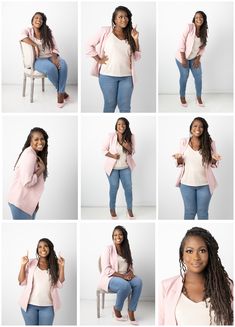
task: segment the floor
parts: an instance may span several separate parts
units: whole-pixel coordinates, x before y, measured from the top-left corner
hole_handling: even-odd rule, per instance
[[[93,220],[93,219],[97,220],[100,219],[110,220],[111,218],[109,213],[109,209],[106,207],[82,207],[81,210],[81,215],[82,219]],[[155,220],[156,218],[156,209],[157,208],[149,206],[151,207],[134,207],[133,212],[135,216],[135,219],[140,220]],[[116,214],[117,212],[118,219],[128,220],[127,215],[127,211],[125,207],[120,207],[116,209]]]
[[[22,85],[2,85],[2,111],[5,113],[67,113],[78,112],[77,93],[77,85],[67,85],[66,92],[70,95],[70,99],[68,103],[62,108],[57,108],[56,98],[56,94],[55,90],[53,86],[48,84],[45,85],[45,92],[42,92],[41,87],[41,81],[35,81],[34,98],[34,102],[30,104],[30,99],[29,95],[30,89],[30,82],[27,80],[26,93],[25,97],[22,96]]]
[[[232,94],[227,94],[203,94],[203,100],[206,107],[200,107],[196,104],[195,95],[187,95],[186,99],[188,103],[188,107],[182,107],[180,103],[178,94],[160,94],[158,97],[159,109],[159,113],[185,113],[185,112],[189,113],[193,112],[204,113],[233,113],[233,98]]]
[[[105,301],[105,308],[101,310],[101,317],[97,319],[96,306],[96,301],[88,300],[81,300],[80,305],[80,325],[96,325],[105,326],[109,325],[110,326],[127,325],[131,326],[130,322],[119,322],[115,320],[112,316],[112,307],[114,303],[113,301]],[[140,301],[136,313],[136,318],[141,326],[148,326],[155,325],[155,306],[154,302]],[[127,309],[123,309],[123,315],[127,315]]]

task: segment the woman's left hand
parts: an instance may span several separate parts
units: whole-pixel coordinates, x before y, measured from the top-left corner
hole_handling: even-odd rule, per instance
[[[60,61],[59,56],[55,55],[57,56],[52,55],[51,59],[52,63],[56,66],[59,71],[60,68]]]
[[[195,68],[199,68],[200,66],[200,58],[197,57],[193,62],[193,67]]]
[[[212,159],[216,161],[219,161],[223,158],[218,154],[213,154],[212,157]]]
[[[128,280],[132,280],[135,276],[131,270],[129,271],[125,274],[125,279]]]
[[[59,256],[57,262],[59,266],[60,267],[64,267],[65,261],[63,257]]]
[[[137,41],[139,36],[139,32],[137,30],[137,25],[132,29],[131,34],[131,35],[135,41]]]

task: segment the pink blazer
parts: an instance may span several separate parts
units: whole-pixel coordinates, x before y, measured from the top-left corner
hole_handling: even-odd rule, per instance
[[[185,52],[185,55],[186,59],[187,59],[192,51],[193,46],[196,35],[196,28],[194,24],[195,23],[192,23],[188,24],[182,34],[179,45],[176,55],[176,59],[180,62],[182,62],[181,56],[180,52]],[[201,57],[205,50],[205,47],[201,48],[203,49],[199,49],[198,56],[199,54]]]
[[[102,149],[105,156],[109,151],[112,154],[116,154],[117,152],[117,136],[116,132],[114,133],[110,133],[107,137],[104,143]],[[132,135],[132,154],[127,154],[127,163],[130,169],[132,170],[134,169],[136,165],[131,155],[135,153],[135,138],[133,134]],[[104,163],[105,172],[109,175],[110,175],[115,164],[117,160],[106,156],[105,159],[105,165]]]
[[[114,244],[108,246],[107,247],[101,257],[101,268],[102,268],[100,281],[99,282],[98,287],[106,291],[108,291],[108,286],[113,273],[118,271],[118,265],[116,248]]]
[[[15,168],[14,173],[12,184],[11,184],[8,196],[8,202],[14,205],[18,208],[31,215],[33,214],[39,201],[39,200],[44,189],[44,179],[42,173],[38,178],[35,172],[37,168],[37,155],[35,151],[30,146],[23,151]]]
[[[25,288],[19,302],[20,305],[24,311],[27,311],[27,308],[33,286],[33,280],[34,272],[36,268],[38,263],[38,259],[31,259],[28,264],[26,270],[26,278],[20,285],[24,286],[25,284]],[[60,281],[58,281],[56,286],[52,287],[51,288],[51,294],[53,305],[53,307],[55,311],[59,309],[60,307],[60,301],[57,289],[62,287],[62,285]]]
[[[94,57],[98,55],[99,57],[103,57],[104,53],[104,49],[105,43],[110,33],[112,33],[112,27],[109,27],[105,26],[107,27],[102,27],[98,33],[92,38],[88,41],[87,46],[86,54],[91,57]],[[134,61],[140,60],[141,56],[141,55],[140,51],[136,51],[131,58],[131,62],[133,83],[135,83],[136,77]],[[99,76],[99,73],[101,66],[98,62],[93,59],[94,60],[91,71],[91,75],[95,76]]]
[[[211,194],[212,194],[217,185],[217,183],[214,175],[211,168],[216,168],[217,166],[217,164],[213,165],[212,163],[210,166],[206,166],[206,176]],[[180,142],[180,148],[179,153],[183,155],[188,145],[189,139],[190,138],[182,138]],[[180,183],[184,173],[185,167],[184,165],[179,165],[179,167],[181,167],[180,173],[177,180],[176,185],[178,188],[180,185]],[[212,147],[212,153],[216,154],[216,148],[215,143],[213,140],[211,145]]]
[[[181,294],[183,285],[181,276],[177,276],[170,278],[163,281],[162,282],[159,288],[159,298],[158,319],[158,324],[161,325],[177,325],[175,315],[175,309],[178,301]]]
[[[29,37],[33,42],[35,37],[34,35],[34,31],[33,27],[29,27],[25,29],[24,29],[21,34],[20,37],[20,41],[21,41],[25,38]],[[55,40],[53,36],[54,47],[51,51],[51,53],[55,53],[59,55],[59,51]]]

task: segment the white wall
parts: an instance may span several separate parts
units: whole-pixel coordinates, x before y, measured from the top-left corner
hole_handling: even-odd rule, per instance
[[[87,299],[95,299],[96,291],[100,276],[98,266],[98,259],[108,245],[112,244],[112,234],[114,227],[119,224],[116,222],[103,222],[101,227],[100,223],[81,222],[80,244],[81,248],[80,255],[80,297],[82,300]],[[155,229],[153,223],[147,223],[125,222],[122,226],[126,228],[132,254],[135,274],[143,279],[143,288],[141,296],[141,300],[154,300],[155,296]]]
[[[187,24],[192,22],[193,17],[196,11],[201,10],[207,14],[208,28],[208,43],[204,54],[201,59],[203,75],[203,92],[221,93],[232,92],[233,88],[233,5],[232,1],[228,2],[221,1],[217,2],[194,2],[190,1],[184,2],[178,1],[174,2],[160,1],[158,8],[158,43],[159,47],[158,56],[159,75],[158,79],[159,87],[159,93],[179,93],[179,75],[178,68],[175,62],[175,56],[182,32]],[[195,93],[194,81],[191,74],[187,86],[187,93]]]
[[[81,164],[82,172],[81,176],[82,194],[82,206],[108,206],[109,200],[109,186],[108,179],[104,170],[104,163],[105,157],[102,151],[103,144],[108,134],[115,131],[115,126],[117,119],[122,115],[116,115],[105,115],[101,117],[82,117],[82,151]],[[156,185],[156,137],[155,118],[151,116],[132,116],[130,117],[124,116],[129,120],[132,133],[135,135],[136,147],[136,152],[133,157],[136,163],[136,166],[132,173],[133,195],[133,206],[151,206],[155,205],[156,195],[155,191]],[[117,200],[117,206],[126,206],[123,188],[120,184]]]
[[[193,227],[201,227],[208,230],[216,240],[219,246],[219,255],[223,265],[229,276],[233,279],[233,226],[232,222],[223,222],[199,221],[193,222],[189,221],[175,222],[160,222],[158,226],[157,246],[158,268],[157,273],[159,282],[163,280],[180,274],[179,263],[179,250],[180,244],[187,231]]]
[[[165,117],[159,117],[159,130],[158,158],[159,168],[158,172],[159,216],[160,219],[183,219],[183,202],[179,188],[175,186],[177,178],[181,170],[176,167],[175,161],[172,157],[173,154],[179,152],[179,143],[181,138],[185,137],[189,137],[189,128],[190,124],[197,115],[181,116],[171,116]],[[219,186],[215,190],[211,199],[209,211],[209,219],[233,219],[233,124],[231,116],[224,116],[202,115],[207,121],[209,125],[209,132],[212,138],[216,142],[217,152],[223,157],[218,168],[213,170]]]
[[[55,252],[65,258],[65,281],[62,289],[58,290],[61,301],[61,308],[55,314],[54,325],[76,325],[77,303],[77,268],[76,225],[73,223],[65,223],[25,222],[16,222],[13,224],[5,221],[2,225],[2,259],[1,279],[2,281],[2,323],[5,325],[24,325],[24,321],[20,309],[19,300],[23,291],[23,287],[19,286],[18,281],[18,275],[20,267],[21,258],[29,251],[29,258],[36,258],[36,249],[38,240],[45,237],[50,239],[54,243]]]
[[[4,1],[2,5],[2,80],[3,84],[21,84],[23,79],[23,66],[19,43],[20,33],[27,27],[31,27],[31,19],[36,11],[44,12],[47,17],[47,24],[51,29],[56,40],[60,53],[61,57],[65,59],[68,65],[68,84],[77,84],[77,65],[78,49],[77,35],[78,25],[77,27],[78,16],[77,3],[67,1],[61,2],[57,1],[52,2],[46,1],[18,1],[12,2]],[[47,80],[46,78],[46,83],[51,83]]]
[[[62,117],[46,115],[28,116],[5,116],[3,119],[3,155],[4,159],[3,166],[3,215],[4,219],[11,219],[11,214],[7,202],[7,195],[13,173],[14,165],[30,131],[34,127],[41,127],[49,134],[48,147],[48,177],[45,183],[45,188],[40,201],[40,207],[35,219],[77,219],[77,127],[77,119],[73,116],[68,117],[64,116]]]
[[[155,100],[156,96],[156,35],[156,10],[154,2],[127,2],[123,3],[113,2],[82,2],[82,45],[81,66],[82,78],[81,82],[82,90],[82,111],[87,112],[103,112],[103,96],[99,86],[98,79],[90,74],[93,59],[89,58],[86,54],[86,47],[87,41],[97,33],[102,26],[111,26],[111,22],[112,14],[117,6],[123,5],[129,8],[133,14],[132,18],[133,26],[137,25],[137,29],[139,32],[140,45],[142,53],[142,57],[140,61],[135,63],[137,79],[132,98],[132,112],[156,112],[156,106]]]

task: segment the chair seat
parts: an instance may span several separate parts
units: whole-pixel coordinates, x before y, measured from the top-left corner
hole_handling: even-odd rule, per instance
[[[30,68],[24,68],[24,72],[28,77],[39,78],[43,78],[47,76],[43,73],[39,72],[36,70],[34,70]]]

